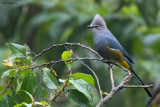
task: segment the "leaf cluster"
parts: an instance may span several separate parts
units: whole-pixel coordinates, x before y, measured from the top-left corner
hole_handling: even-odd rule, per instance
[[[8,70],[3,73],[1,82],[3,83],[0,87],[1,91],[4,90],[1,94],[0,97],[0,101],[1,107],[36,107],[38,106],[49,107],[52,105],[54,105],[53,102],[58,101],[61,97],[65,97],[65,98],[70,100],[71,101],[84,106],[93,106],[93,89],[95,92],[95,89],[94,80],[92,76],[88,74],[78,73],[73,73],[73,75],[71,70],[72,66],[72,61],[64,61],[70,72],[70,74],[62,79],[63,78],[57,78],[56,75],[57,77],[56,71],[53,70],[53,64],[51,68],[48,68],[45,66],[38,69],[30,68],[38,65],[32,60],[31,54],[31,50],[30,50],[27,45],[22,45],[11,43],[7,43],[7,45],[11,51],[12,53],[8,59],[4,60],[4,61],[3,65],[7,66]],[[68,60],[72,58],[72,54],[73,52],[72,50],[70,51],[64,51],[62,54],[62,60]],[[8,82],[7,86],[4,84]]]

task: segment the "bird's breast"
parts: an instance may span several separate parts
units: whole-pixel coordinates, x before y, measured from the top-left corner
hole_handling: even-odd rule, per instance
[[[107,50],[106,49],[106,44],[110,42],[106,41],[103,37],[96,37],[98,38],[94,38],[94,43],[96,51],[104,58],[107,59],[109,59],[109,54]]]
[[[104,37],[97,37],[99,38],[94,38],[94,43],[96,51],[104,58],[108,60],[114,61],[118,61],[118,62],[123,60],[123,55],[120,50],[114,49],[113,49],[109,47],[110,43],[109,39],[108,39]]]

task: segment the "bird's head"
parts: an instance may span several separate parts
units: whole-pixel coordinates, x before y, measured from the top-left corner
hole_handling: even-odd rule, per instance
[[[92,25],[87,26],[87,28],[90,28],[94,31],[100,31],[104,29],[105,27],[106,29],[106,24],[103,18],[98,14],[96,14],[91,24]]]

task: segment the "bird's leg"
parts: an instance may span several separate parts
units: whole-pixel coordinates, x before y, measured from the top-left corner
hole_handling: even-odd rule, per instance
[[[112,69],[112,66],[114,66],[110,63],[108,63],[108,70]]]
[[[110,72],[110,76],[112,87],[113,90],[115,87],[113,76],[113,72],[112,67],[113,66],[110,62],[108,65],[108,68]]]

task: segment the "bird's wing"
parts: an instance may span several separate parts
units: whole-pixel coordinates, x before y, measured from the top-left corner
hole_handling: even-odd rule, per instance
[[[109,40],[109,42],[110,48],[117,49],[121,51],[124,57],[125,57],[132,63],[134,63],[126,51],[121,45],[116,38],[112,35],[110,35],[111,37]]]

